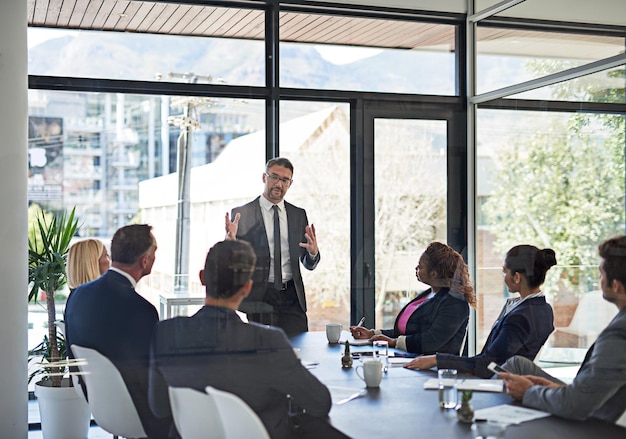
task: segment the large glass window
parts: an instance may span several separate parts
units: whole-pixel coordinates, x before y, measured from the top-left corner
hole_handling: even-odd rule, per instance
[[[322,259],[314,271],[301,269],[306,290],[309,324],[310,330],[323,330],[328,322],[343,323],[345,328],[349,325],[350,309],[350,125],[348,104],[282,101],[280,109],[281,116],[280,133],[281,155],[289,158],[294,164],[294,181],[286,197],[289,201],[306,210],[309,223],[315,225]]]
[[[102,23],[102,29],[106,30],[125,21],[124,32],[112,32],[28,27],[29,52],[29,74],[94,78],[202,83],[224,83],[232,85],[252,85],[261,86],[265,85],[264,48],[264,11],[190,5],[143,2],[142,12],[111,11],[107,23]],[[111,7],[117,2],[105,2],[103,8]],[[139,2],[124,2],[131,8]],[[63,24],[63,15],[57,24],[60,28]]]
[[[284,87],[313,88],[343,90],[450,95],[455,95],[455,26],[450,25],[381,19],[295,13],[281,14],[280,25],[280,84]]]
[[[398,119],[377,118],[374,122],[375,175],[374,180],[375,201],[376,293],[376,326],[382,328],[391,328],[400,309],[418,293],[429,287],[417,281],[415,271],[420,255],[431,241],[447,242],[446,198],[447,192],[447,121],[436,120]]]
[[[477,92],[482,93],[541,77],[624,53],[625,39],[621,37],[569,33],[496,28],[490,27],[477,27]],[[614,102],[624,102],[624,83],[623,68],[578,78],[566,88],[560,86],[548,87],[518,95],[516,98],[574,100]],[[621,94],[608,96],[602,92],[608,89],[621,89]]]
[[[543,289],[554,310],[556,330],[547,344],[551,348],[587,348],[617,312],[615,306],[603,300],[598,281],[598,265],[597,244],[610,237],[624,232],[624,116],[607,114],[562,113],[480,110],[478,114],[478,257],[477,283],[478,303],[478,347],[482,345],[508,294],[502,280],[502,262],[506,251],[516,244],[531,244],[541,248],[553,248],[556,252],[558,265],[549,271]]]

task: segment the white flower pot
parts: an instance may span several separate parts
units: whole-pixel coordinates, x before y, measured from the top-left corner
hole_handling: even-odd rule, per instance
[[[69,387],[69,379],[63,378],[63,387],[54,388],[43,385],[40,382],[35,384],[35,395],[37,396],[40,414],[42,434],[44,439],[87,439],[91,416],[88,404],[76,391],[75,387]]]

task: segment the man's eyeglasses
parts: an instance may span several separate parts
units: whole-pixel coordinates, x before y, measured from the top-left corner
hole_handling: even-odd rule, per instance
[[[273,174],[268,174],[266,173],[267,178],[273,183],[281,182],[285,185],[289,185],[291,184],[293,180],[289,178],[286,177],[282,178],[277,175]]]

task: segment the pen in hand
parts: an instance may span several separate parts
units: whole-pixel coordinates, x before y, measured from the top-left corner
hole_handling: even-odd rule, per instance
[[[357,324],[357,325],[355,326],[360,327],[364,324],[365,320],[365,316],[363,316]]]

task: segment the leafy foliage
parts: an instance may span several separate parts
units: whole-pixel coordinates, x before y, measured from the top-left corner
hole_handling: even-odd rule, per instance
[[[29,282],[30,286],[28,301],[36,300],[40,290],[45,291],[48,322],[48,334],[40,346],[41,350],[45,351],[44,360],[52,365],[44,369],[52,381],[53,388],[60,386],[64,367],[58,364],[59,360],[67,358],[64,343],[59,343],[59,337],[54,322],[56,318],[56,308],[54,294],[66,281],[66,261],[71,240],[78,227],[78,222],[75,218],[75,208],[69,213],[64,212],[59,215],[51,215],[41,211],[36,214],[33,228],[29,230],[28,251]]]
[[[39,367],[30,374],[28,378],[29,383],[35,378],[43,375],[42,381],[51,380],[54,373],[58,373],[64,375],[68,370],[67,365],[62,362],[56,363],[56,366],[52,361],[52,354],[48,336],[44,334],[44,338],[42,342],[34,348],[28,351],[29,363],[36,362]],[[57,345],[59,353],[59,358],[64,359],[68,357],[67,352],[67,348],[64,336],[61,333],[57,333]]]
[[[623,232],[625,218],[624,209],[624,165],[625,119],[623,115],[578,113],[571,115],[541,115],[545,119],[549,117],[552,121],[548,129],[534,131],[528,140],[514,140],[509,148],[503,147],[498,158],[498,171],[493,182],[494,192],[484,206],[484,212],[497,238],[497,246],[502,252],[514,245],[524,242],[555,249],[561,270],[560,277],[566,287],[579,284],[582,268],[597,266],[597,245],[604,239]],[[592,88],[585,80],[560,85],[554,92],[557,98],[574,98],[597,101],[612,100],[624,93],[623,86],[621,90]],[[535,64],[538,73],[547,74],[568,67],[556,62]],[[588,291],[589,286],[580,284],[581,292]]]
[[[66,282],[66,259],[71,240],[76,232],[78,222],[75,218],[75,208],[68,215],[64,212],[59,216],[48,216],[42,212],[36,216],[35,228],[29,231],[28,251],[29,259],[29,283],[31,287],[28,297],[29,301],[35,299],[40,289],[52,294]]]

